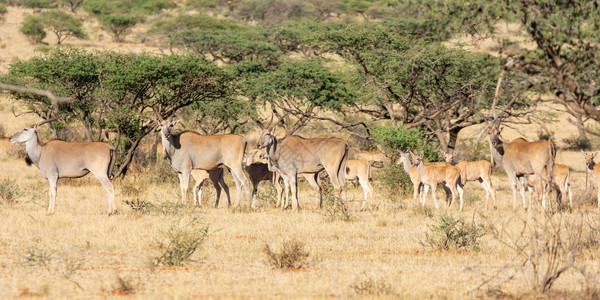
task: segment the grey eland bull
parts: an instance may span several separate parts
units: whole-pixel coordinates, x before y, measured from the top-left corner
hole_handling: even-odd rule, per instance
[[[173,121],[173,115],[167,120],[162,120],[159,115],[159,120],[156,120],[160,126],[163,147],[173,169],[177,172],[179,179],[182,198],[183,203],[186,199],[190,173],[193,169],[212,170],[224,165],[228,167],[232,175],[236,185],[237,193],[237,205],[240,206],[241,189],[243,186],[244,191],[249,199],[250,194],[248,181],[243,171],[242,163],[247,143],[246,139],[239,135],[234,134],[212,135],[202,135],[193,131],[184,131],[176,134],[172,133],[172,128],[181,121]],[[255,203],[250,203],[253,208]],[[230,201],[227,206],[231,206]]]
[[[292,206],[294,210],[300,209],[298,201],[297,184],[297,178],[298,174],[317,174],[323,170],[326,171],[337,194],[340,195],[344,184],[344,176],[349,147],[346,142],[338,138],[323,138],[307,139],[297,136],[290,136],[279,142],[275,136],[275,132],[277,125],[271,129],[259,130],[260,137],[257,143],[257,148],[261,149],[265,148],[269,162],[276,170],[280,172],[283,178],[289,185],[293,199]],[[322,207],[322,197],[319,206]]]
[[[42,176],[49,181],[49,205],[47,214],[54,214],[57,191],[57,183],[59,178],[77,178],[82,177],[91,172],[100,182],[106,191],[108,198],[108,215],[116,213],[117,209],[115,201],[113,186],[109,178],[110,174],[110,170],[114,157],[115,149],[108,144],[101,142],[68,142],[60,140],[52,140],[42,143],[39,139],[37,130],[40,125],[56,120],[57,119],[51,119],[34,124],[24,128],[10,137],[10,143],[25,143],[27,154],[26,161],[29,165],[33,164],[39,169]]]

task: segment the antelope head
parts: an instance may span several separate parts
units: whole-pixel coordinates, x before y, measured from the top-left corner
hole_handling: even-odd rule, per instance
[[[423,162],[424,153],[423,152],[419,155],[416,155],[411,152],[409,152],[411,157],[414,162],[414,166],[415,165],[417,166]]]
[[[9,140],[12,143],[23,143],[33,138],[37,138],[37,130],[40,125],[54,121],[58,119],[59,118],[52,118],[54,119],[45,120],[28,126],[22,129],[11,136]]]
[[[597,156],[598,152],[590,153],[584,152],[582,149],[581,151],[582,153],[586,162],[586,166],[588,170],[593,170],[595,165],[594,158]]]
[[[155,120],[160,128],[162,134],[164,135],[166,139],[169,139],[172,135],[172,128],[181,122],[180,121],[180,120],[173,121],[174,116],[173,112],[170,117],[166,120],[163,120],[157,113],[157,119]]]
[[[399,165],[403,164],[405,159],[408,159],[408,155],[407,153],[400,150],[398,150],[398,151],[400,155],[397,161],[396,162],[397,165]]]
[[[444,159],[447,163],[453,163],[454,155],[453,153],[446,153],[445,151],[441,150],[440,149],[440,153]]]
[[[501,126],[499,122],[495,124],[491,126],[492,127],[488,130],[488,134],[489,136],[491,141],[491,145],[495,148],[496,148],[503,143],[501,139],[500,140],[500,135],[504,127],[505,126]]]
[[[257,132],[258,130],[260,136],[257,142],[257,147],[258,149],[262,149],[267,147],[275,143],[276,138],[275,137],[275,132],[278,126],[274,126],[274,127],[269,130],[270,129],[262,129],[264,130],[257,129]]]

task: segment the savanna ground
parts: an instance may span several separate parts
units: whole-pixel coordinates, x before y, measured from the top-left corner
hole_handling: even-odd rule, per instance
[[[597,253],[600,237],[593,193],[585,191],[584,161],[580,153],[559,149],[557,162],[570,166],[575,210],[558,213],[547,218],[537,212],[513,211],[510,187],[502,168],[495,169],[493,180],[497,190],[498,210],[484,211],[484,193],[478,184],[468,183],[465,189],[465,211],[442,207],[435,211],[431,197],[423,210],[408,197],[390,197],[381,182],[379,169],[372,172],[375,195],[366,211],[358,210],[363,191],[348,184],[348,213],[333,212],[331,207],[318,210],[316,195],[301,182],[301,212],[282,211],[273,207],[273,190],[268,183],[262,183],[259,191],[260,209],[250,209],[245,201],[241,208],[226,209],[223,195],[220,208],[213,208],[215,194],[212,186],[207,185],[202,208],[192,208],[191,197],[185,205],[180,204],[176,176],[164,160],[159,159],[158,166],[114,182],[120,214],[108,217],[105,191],[91,174],[81,179],[59,181],[56,214],[46,217],[48,185],[35,167],[27,167],[22,158],[22,146],[11,145],[4,138],[0,143],[0,181],[13,197],[0,205],[0,297],[101,298],[126,295],[142,298],[285,298],[294,297],[345,298],[370,296],[414,298],[527,297],[596,297],[599,268]],[[446,215],[483,226],[477,243],[464,248],[447,250],[426,246],[428,237],[437,232],[430,228]],[[36,50],[16,30],[26,10],[10,9],[0,29],[0,69],[4,72],[9,63],[35,55]],[[557,264],[572,266],[555,282],[550,293],[542,294],[535,289],[541,279],[532,275],[533,264],[543,269],[548,266],[548,256],[536,242],[557,241],[544,234],[562,227]],[[202,244],[183,266],[170,266],[156,261],[164,252],[158,244],[168,242],[173,233],[191,233],[202,238],[208,229]],[[277,253],[283,243],[292,240],[302,242],[309,258],[288,270],[274,267],[264,249],[267,244]],[[157,51],[140,43],[110,43],[107,35],[89,23],[85,24],[92,37],[86,41],[69,41],[85,47],[130,51]],[[11,112],[13,107],[18,111],[23,109],[3,95],[0,99],[0,122],[7,137],[24,126],[39,120],[30,115],[15,117]],[[558,122],[547,126],[558,142],[577,133],[559,114]],[[531,139],[537,139],[537,128],[521,126],[519,131],[508,131],[503,138],[510,139],[522,134]],[[543,234],[520,233],[525,220],[535,220]],[[462,140],[477,135],[477,128],[470,128],[461,133]],[[228,173],[226,178],[235,200],[235,187]],[[529,262],[516,254],[519,250],[531,255]],[[563,226],[549,226],[544,221],[548,219]],[[509,247],[521,236],[517,250]],[[505,230],[499,235],[494,235],[500,228]]]

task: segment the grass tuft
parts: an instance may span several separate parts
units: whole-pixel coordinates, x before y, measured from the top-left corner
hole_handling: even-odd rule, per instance
[[[292,239],[284,242],[281,247],[280,251],[275,251],[267,244],[264,245],[263,251],[267,257],[268,263],[276,268],[283,269],[302,269],[308,266],[307,260],[309,256],[309,252],[305,248],[304,242]]]
[[[420,241],[422,245],[428,247],[440,250],[449,250],[453,249],[460,250],[478,250],[479,243],[479,239],[486,234],[485,228],[482,224],[477,224],[473,221],[471,224],[467,224],[462,218],[455,218],[450,215],[442,215],[437,222],[437,224],[430,225],[429,230],[424,241]]]
[[[182,225],[176,224],[172,225],[169,230],[163,233],[160,241],[155,245],[158,251],[158,255],[151,259],[151,265],[156,266],[164,265],[173,266],[181,266],[190,260],[191,256],[196,252],[208,236],[208,226],[203,224],[196,217],[192,221]]]

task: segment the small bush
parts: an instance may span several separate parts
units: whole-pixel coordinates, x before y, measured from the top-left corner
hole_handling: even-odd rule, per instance
[[[364,280],[359,280],[353,283],[350,287],[357,295],[362,296],[396,296],[397,294],[392,284],[388,283],[384,278],[375,279],[371,278],[368,278]]]
[[[6,130],[4,125],[2,124],[0,124],[0,138],[4,138],[8,137],[6,135]]]
[[[27,36],[30,43],[35,44],[41,44],[46,35],[42,21],[38,17],[34,16],[26,16],[22,23],[21,22],[20,32]]]
[[[22,0],[22,2],[23,6],[31,8],[51,8],[56,7],[57,3],[53,0]]]
[[[28,249],[27,253],[24,257],[24,264],[27,266],[40,266],[44,267],[48,269],[50,268],[50,264],[53,258],[50,253],[43,250],[41,250],[34,246]]]
[[[131,27],[132,27],[137,23],[137,19],[135,16],[115,14],[116,15],[106,15],[101,17],[100,21],[113,35],[113,41],[117,42],[121,42]]]
[[[324,217],[330,222],[335,222],[333,221],[340,220],[346,222],[354,221],[354,217],[349,209],[347,205],[339,196],[335,194],[331,185],[324,184],[322,192],[323,202],[323,206],[321,212]]]
[[[2,15],[6,14],[8,11],[5,5],[0,3],[0,20],[2,17]]]
[[[567,149],[572,150],[591,150],[592,146],[590,140],[586,138],[582,139],[576,136],[573,136],[563,139],[563,143],[565,144]]]
[[[15,181],[8,179],[2,179],[0,182],[0,199],[3,203],[12,204],[10,203],[15,203],[19,195],[19,187],[15,182]]]
[[[425,246],[440,250],[446,250],[455,249],[460,250],[465,249],[478,250],[479,239],[485,235],[485,229],[483,225],[472,222],[471,224],[466,224],[464,220],[460,218],[456,219],[450,215],[444,215],[439,218],[438,223],[430,226],[429,231],[426,235],[425,241],[421,241],[421,244]]]
[[[284,242],[280,251],[276,252],[267,244],[264,245],[263,251],[267,257],[269,264],[276,268],[283,269],[299,269],[306,268],[308,264],[307,260],[309,256],[309,252],[305,250],[305,245],[303,242],[292,239]]]
[[[198,249],[207,237],[209,227],[203,224],[195,217],[191,222],[181,225],[175,224],[167,231],[162,234],[162,238],[156,245],[159,255],[151,260],[151,264],[155,266],[163,265],[176,266],[181,266],[185,264]]]

